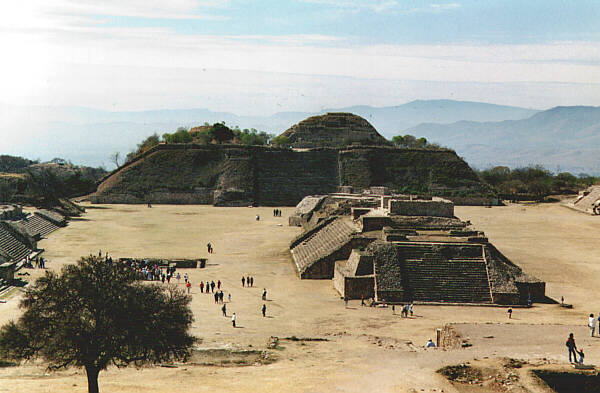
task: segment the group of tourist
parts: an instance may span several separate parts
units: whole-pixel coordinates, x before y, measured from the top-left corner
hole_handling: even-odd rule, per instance
[[[282,214],[281,210],[278,209],[274,209],[273,212],[273,216],[276,217],[281,217],[281,212]]]
[[[246,276],[248,277],[242,276],[241,280],[242,284],[242,287],[246,287],[245,286],[249,287],[253,287],[254,282],[254,278],[251,276]]]
[[[45,262],[46,264],[46,260],[42,257],[36,256],[33,260],[30,256],[26,256],[25,259],[24,263],[24,267],[29,268],[33,268],[35,264],[36,269],[37,268],[45,269],[46,267]]]

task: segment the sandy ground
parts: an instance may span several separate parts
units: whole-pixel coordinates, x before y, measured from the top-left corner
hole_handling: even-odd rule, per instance
[[[586,328],[587,314],[600,311],[600,299],[594,299],[600,261],[595,247],[600,220],[557,205],[514,205],[489,209],[482,207],[456,207],[456,215],[472,222],[477,229],[483,230],[498,248],[526,271],[547,281],[547,295],[575,304],[572,311],[553,305],[537,305],[530,309],[515,309],[512,321],[507,319],[506,308],[415,306],[415,317],[406,319],[393,315],[391,310],[360,307],[360,301],[352,302],[347,310],[329,280],[299,280],[286,245],[301,230],[287,226],[287,217],[294,209],[283,208],[283,218],[272,217],[272,208],[218,208],[206,206],[162,206],[108,205],[90,206],[86,214],[41,242],[50,269],[57,270],[81,256],[103,250],[113,256],[191,258],[206,257],[210,260],[206,269],[179,269],[190,274],[195,319],[192,332],[202,339],[201,348],[264,349],[270,336],[328,338],[327,342],[303,342],[281,341],[281,348],[270,351],[278,360],[271,364],[240,367],[181,366],[177,368],[110,369],[100,374],[100,389],[104,392],[323,392],[388,392],[435,391],[456,392],[455,388],[434,371],[439,367],[476,358],[507,356],[565,362],[564,340],[571,331],[591,362],[600,358],[600,338],[590,338]],[[84,372],[75,369],[49,374],[40,365],[0,368],[0,392],[84,392],[87,388]],[[473,347],[455,351],[425,350],[421,347],[444,323],[456,323],[462,334],[470,338]],[[233,299],[227,305],[228,313],[237,312],[239,328],[234,329],[210,295],[201,294],[198,287],[200,280],[222,280],[226,298],[230,292]],[[17,296],[0,305],[0,323],[18,318]],[[254,288],[241,288],[241,275],[252,275],[255,279]],[[210,241],[216,253],[208,255],[205,244]],[[268,302],[260,300],[263,287],[268,290]],[[260,308],[267,304],[267,318],[261,317]],[[42,272],[30,270],[33,278]],[[261,221],[253,219],[259,213]]]

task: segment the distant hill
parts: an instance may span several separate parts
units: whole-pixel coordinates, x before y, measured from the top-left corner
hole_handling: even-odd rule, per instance
[[[582,173],[600,175],[600,107],[575,106],[573,107],[557,107],[537,113],[529,118],[519,120],[492,122],[461,121],[449,124],[424,123],[406,130],[406,133],[423,136],[430,140],[453,148],[473,166],[479,168],[501,165],[513,167],[540,164],[551,170],[569,171],[575,174]]]
[[[390,138],[403,130],[425,122],[432,123],[452,123],[463,120],[472,121],[491,121],[516,120],[530,117],[539,111],[531,109],[476,102],[447,100],[416,100],[399,106],[385,107],[356,106],[338,109],[334,111],[350,112],[365,118],[386,137]]]
[[[189,127],[223,121],[230,126],[238,125],[242,128],[254,128],[277,135],[305,118],[327,112],[350,112],[365,118],[384,136],[389,138],[423,122],[450,123],[461,120],[474,121],[494,121],[523,119],[535,114],[536,110],[483,103],[446,100],[417,100],[399,106],[385,107],[358,106],[354,107],[325,109],[318,113],[294,112],[282,112],[267,116],[242,116],[227,112],[216,112],[204,109],[133,111],[109,111],[80,107],[14,106],[0,104],[0,127],[3,139],[0,153],[24,156],[44,161],[59,156],[81,164],[92,166],[105,165],[108,169],[113,166],[109,158],[109,154],[119,151],[123,156],[132,150],[141,140],[155,132],[161,135],[166,132],[171,132],[180,126]],[[456,147],[442,141],[438,141],[450,147]]]

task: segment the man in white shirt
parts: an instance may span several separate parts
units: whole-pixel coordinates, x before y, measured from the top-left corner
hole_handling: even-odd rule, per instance
[[[588,325],[590,329],[590,336],[593,338],[596,325],[596,319],[595,319],[593,314],[590,314],[589,319],[589,321]]]

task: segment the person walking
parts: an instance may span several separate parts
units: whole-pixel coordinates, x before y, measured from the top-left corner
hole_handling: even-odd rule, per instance
[[[215,282],[213,281],[211,281],[211,292],[214,292],[215,284]]]
[[[208,281],[207,281],[205,285],[205,289],[206,289],[205,293],[208,294],[210,293],[210,285]]]
[[[185,283],[188,283],[188,275],[186,272],[184,275],[184,279]]]
[[[223,316],[226,317],[227,317],[226,310],[226,304],[223,304],[222,308],[221,308]]]
[[[232,320],[232,325],[235,329],[236,325],[236,313],[234,312],[232,316],[231,322]]]
[[[253,287],[254,280],[252,275],[250,278],[250,286]]]
[[[261,311],[262,309],[262,316],[265,317],[266,315],[266,304],[263,304]]]
[[[511,319],[512,317],[512,312],[513,312],[512,308],[509,308],[507,312],[508,314],[508,318]]]
[[[231,300],[231,293],[229,293],[228,296],[228,301],[230,304]]]
[[[181,277],[180,273],[177,273],[176,278],[179,285]]]
[[[224,294],[222,290],[218,291],[218,297],[220,302],[223,303],[224,298]]]
[[[589,321],[588,325],[590,329],[590,336],[593,338],[596,325],[596,318],[594,318],[594,314],[590,314],[589,317]]]
[[[218,292],[214,294],[214,302],[217,303],[218,303],[218,298],[219,300],[218,293]]]
[[[573,333],[570,333],[568,338],[566,342],[566,345],[568,349],[569,361],[570,363],[575,362],[577,361],[576,346]],[[573,360],[571,360],[571,356],[573,356]]]
[[[204,293],[204,284],[201,280],[201,283],[199,284],[201,292],[202,293]]]
[[[191,287],[191,283],[189,281],[186,283],[187,293],[190,294]]]
[[[245,281],[246,283],[245,278],[243,275],[241,279],[242,285],[243,288],[245,285]]]
[[[263,301],[266,300],[267,292],[267,291],[264,287],[262,295],[262,299]]]
[[[220,290],[221,286],[221,282],[222,281],[218,280],[217,285],[217,289]]]
[[[346,309],[348,306],[348,297],[346,296],[344,296],[344,301]]]

